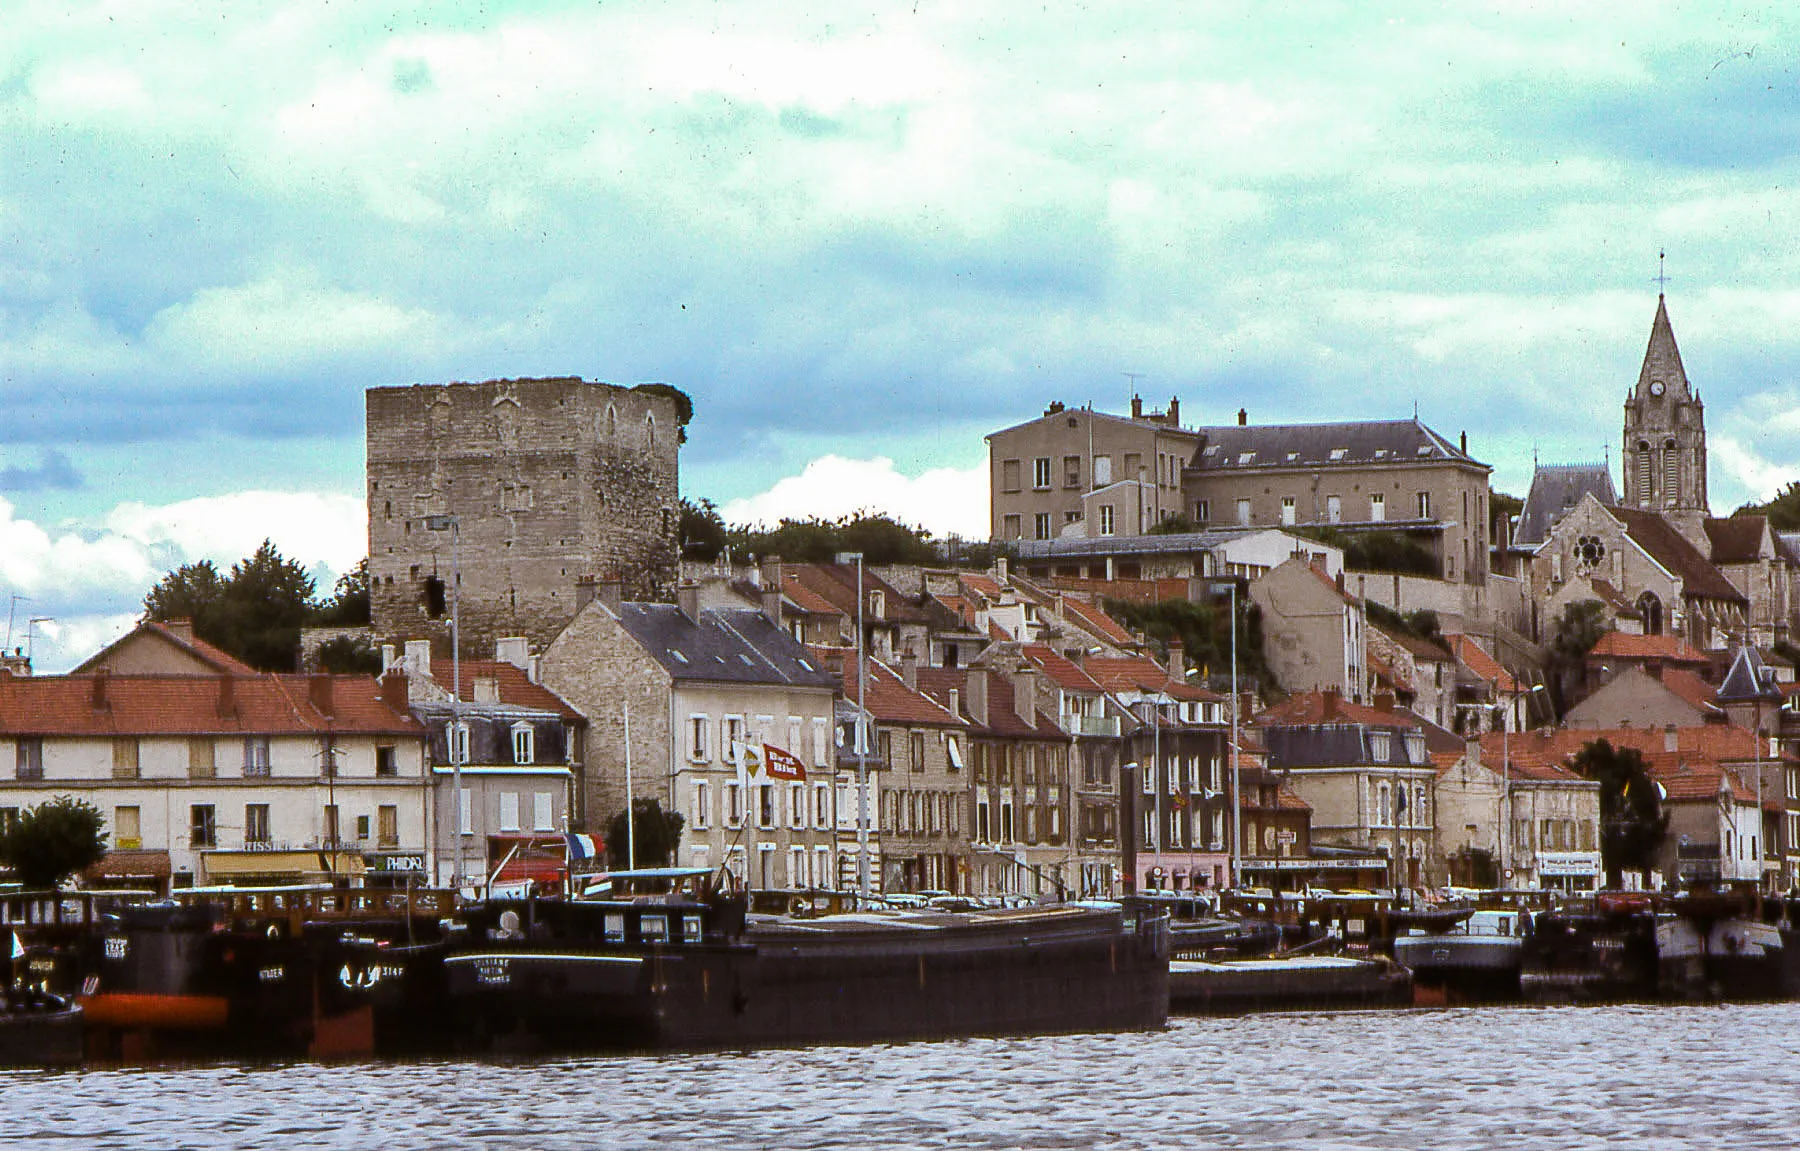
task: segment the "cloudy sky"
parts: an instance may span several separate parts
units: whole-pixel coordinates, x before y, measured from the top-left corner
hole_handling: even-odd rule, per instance
[[[715,499],[734,521],[879,509],[944,533],[985,531],[984,433],[1062,402],[1123,410],[1134,387],[1157,407],[1179,395],[1187,423],[1404,417],[1412,412],[1494,465],[1496,486],[1522,495],[1533,463],[1616,459],[1622,399],[1637,376],[1665,249],[1669,308],[1689,372],[1707,402],[1712,494],[1720,513],[1800,476],[1800,41],[1789,9],[1627,4],[965,4],[506,3],[9,0],[0,50],[0,598],[14,645],[33,639],[40,669],[64,667],[128,625],[159,573],[187,559],[239,559],[266,536],[329,579],[364,553],[362,390],[368,386],[548,374],[682,386],[698,407],[682,463],[684,494]]]

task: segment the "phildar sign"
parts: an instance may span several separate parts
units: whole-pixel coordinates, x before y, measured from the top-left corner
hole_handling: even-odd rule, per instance
[[[762,747],[764,770],[770,778],[788,781],[804,781],[806,777],[804,764],[798,757],[783,749],[764,743]]]

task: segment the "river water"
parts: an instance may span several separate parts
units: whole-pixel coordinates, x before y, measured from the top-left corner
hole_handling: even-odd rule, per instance
[[[215,1148],[313,1149],[588,1148],[1184,1148],[1779,1148],[1800,1146],[1800,1003],[1752,1006],[1488,1008],[1251,1015],[1239,1018],[1174,1018],[1165,1032],[651,1057],[573,1058],[525,1062],[220,1065],[0,1074],[0,1146],[10,1149]]]

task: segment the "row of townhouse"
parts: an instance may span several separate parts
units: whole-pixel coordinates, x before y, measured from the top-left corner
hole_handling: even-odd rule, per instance
[[[0,675],[0,738],[11,743],[10,778],[0,779],[0,821],[61,794],[84,799],[104,816],[109,850],[93,881],[165,891],[172,886],[345,881],[372,885],[493,879],[496,864],[527,865],[534,838],[561,845],[567,829],[576,715],[511,664],[490,660],[466,664],[460,703],[435,680],[422,652],[382,676],[261,674],[194,636],[188,623],[143,623],[67,676]]]

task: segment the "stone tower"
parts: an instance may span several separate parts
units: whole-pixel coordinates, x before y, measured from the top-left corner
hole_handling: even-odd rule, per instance
[[[461,567],[460,624],[463,656],[491,658],[498,637],[524,636],[542,650],[578,610],[577,582],[585,577],[620,578],[632,598],[657,599],[672,591],[678,565],[678,415],[675,400],[661,391],[558,378],[373,388],[366,392],[370,588],[373,630],[384,641],[430,637],[439,653],[449,651],[452,567]],[[456,539],[439,518],[456,516]]]
[[[1661,514],[1704,553],[1709,550],[1703,523],[1710,514],[1707,499],[1707,467],[1703,404],[1698,395],[1691,390],[1668,317],[1664,299],[1659,293],[1658,305],[1638,382],[1625,401],[1622,452],[1624,482],[1620,500],[1623,505]]]

